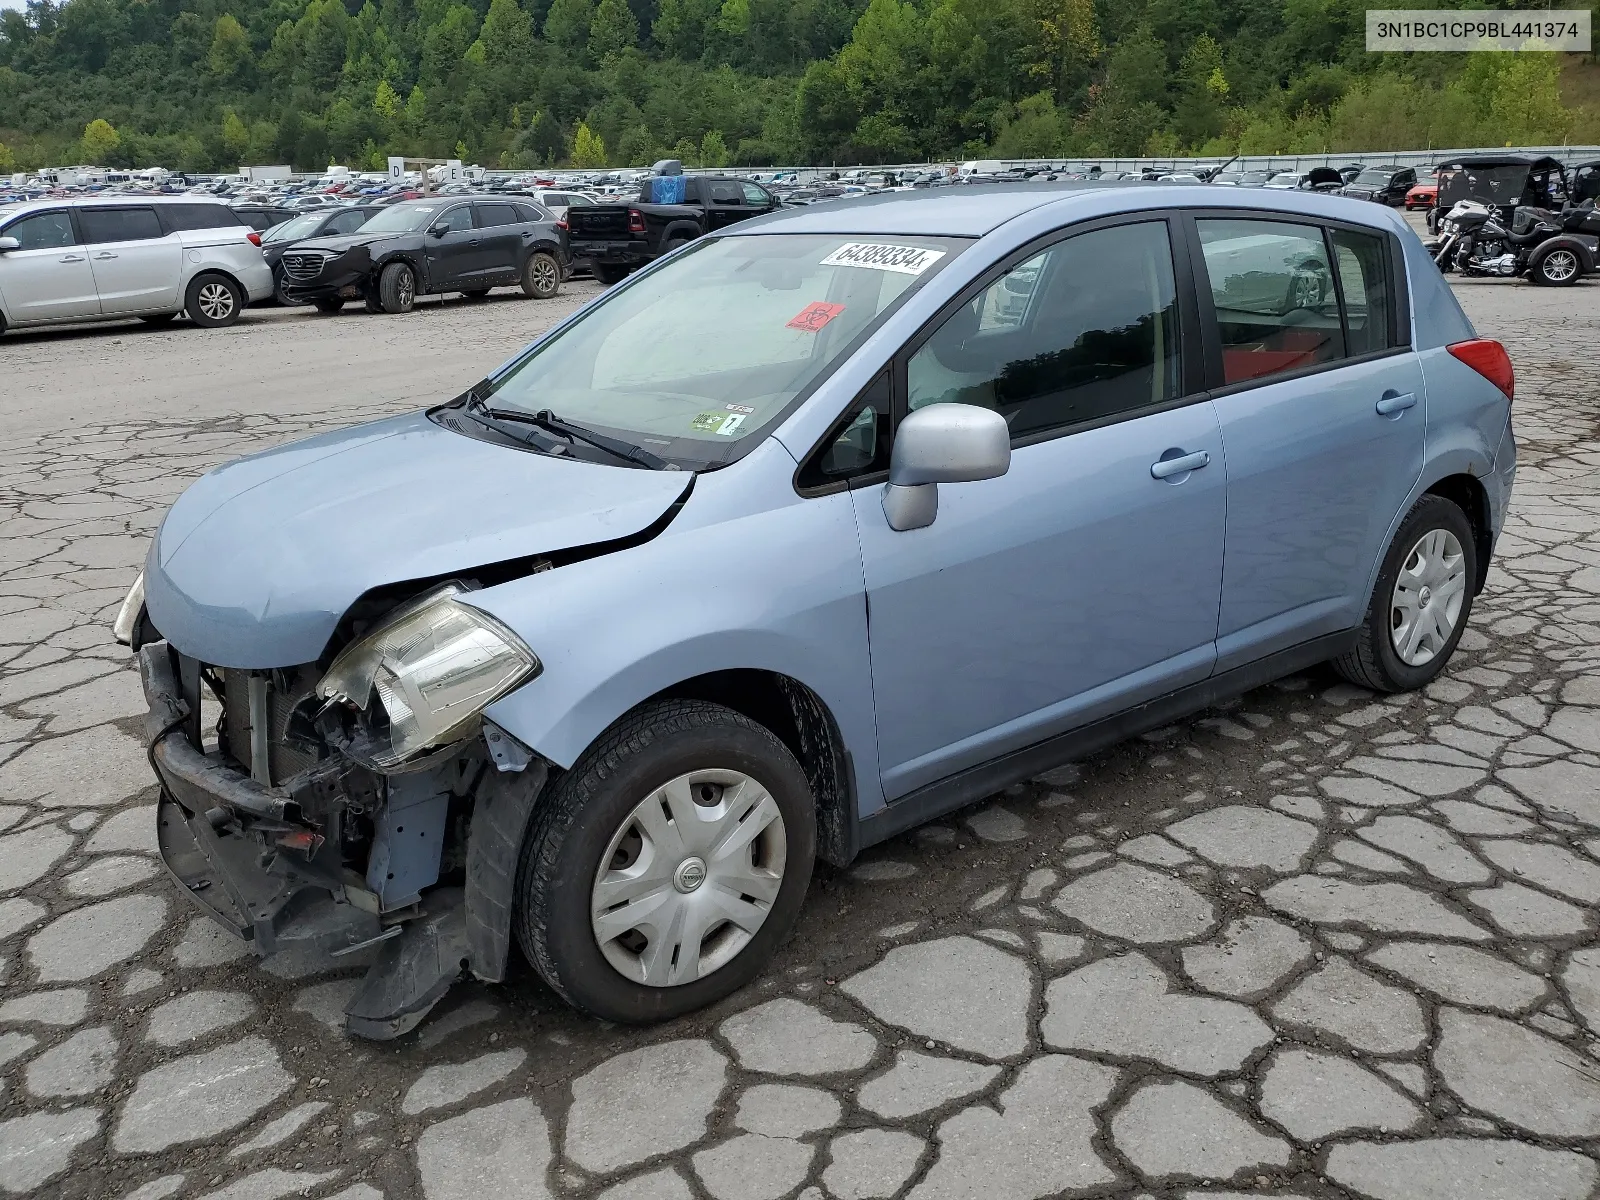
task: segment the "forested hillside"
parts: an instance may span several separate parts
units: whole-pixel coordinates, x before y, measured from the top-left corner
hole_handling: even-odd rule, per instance
[[[978,156],[1253,153],[1600,140],[1600,114],[1561,103],[1557,55],[1368,55],[1363,48],[1365,6],[1344,0],[72,0],[32,0],[25,12],[0,12],[0,170],[74,161],[206,171],[254,162],[381,167],[386,153],[455,156],[493,166],[644,164],[667,153],[702,164],[866,163]]]

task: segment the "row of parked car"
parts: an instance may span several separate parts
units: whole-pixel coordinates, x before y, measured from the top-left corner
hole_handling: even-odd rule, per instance
[[[372,311],[409,312],[420,295],[458,292],[476,298],[495,286],[516,285],[532,298],[552,298],[573,269],[565,224],[531,198],[448,195],[376,205],[320,206],[258,231],[249,211],[211,198],[101,194],[0,205],[0,330],[136,317],[157,325],[183,314],[200,327],[230,326],[249,304],[276,299],[333,313],[357,298]]]

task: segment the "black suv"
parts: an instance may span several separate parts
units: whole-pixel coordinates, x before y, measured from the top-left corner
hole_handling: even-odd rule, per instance
[[[1366,167],[1340,190],[1340,195],[1395,206],[1403,205],[1407,192],[1418,182],[1415,168],[1387,165]]]
[[[552,298],[571,271],[566,233],[549,213],[531,202],[501,198],[448,196],[407,201],[380,210],[354,234],[310,239],[286,250],[281,261],[284,297],[292,302],[309,301],[324,313],[337,312],[347,300],[361,298],[370,312],[409,313],[418,295],[457,292],[476,299],[496,286],[518,285],[532,298]]]

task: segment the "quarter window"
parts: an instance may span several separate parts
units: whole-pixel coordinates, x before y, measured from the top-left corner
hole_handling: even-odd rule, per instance
[[[960,401],[994,409],[1005,417],[1014,438],[1111,417],[1176,398],[1181,394],[1178,312],[1169,236],[1165,221],[1147,221],[1075,235],[1015,267],[953,313],[910,359],[907,369],[909,408]]]
[[[1201,220],[1197,222],[1221,341],[1224,382],[1230,384],[1263,378],[1343,358],[1345,352],[1334,280],[1321,228],[1260,220]]]
[[[233,210],[219,203],[185,204],[163,204],[159,211],[165,227],[168,231],[242,227],[244,223]]]
[[[1383,240],[1380,236],[1363,234],[1342,230],[1331,230],[1330,235],[1333,246],[1338,279],[1344,303],[1346,339],[1349,353],[1353,356],[1385,350],[1391,345],[1393,303]]]
[[[2,230],[3,235],[18,238],[21,250],[38,250],[72,246],[77,242],[69,215],[64,211],[58,210],[31,215],[13,222]]]
[[[106,243],[158,239],[165,235],[153,210],[148,208],[113,208],[109,209],[79,209],[79,221],[86,244]]]

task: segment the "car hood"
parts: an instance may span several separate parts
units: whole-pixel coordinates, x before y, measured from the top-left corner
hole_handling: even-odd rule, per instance
[[[343,614],[357,598],[375,587],[473,570],[484,565],[627,537],[649,528],[688,490],[692,474],[643,470],[548,457],[452,433],[417,413],[322,435],[224,465],[198,479],[171,508],[155,536],[146,564],[146,602],[153,625],[183,653],[221,667],[260,669],[308,663],[320,657]]]
[[[408,242],[420,245],[423,234],[415,232],[383,232],[365,233],[358,231],[351,234],[323,236],[307,239],[293,243],[294,249],[320,250],[341,253],[360,246],[368,246],[380,243]]]

